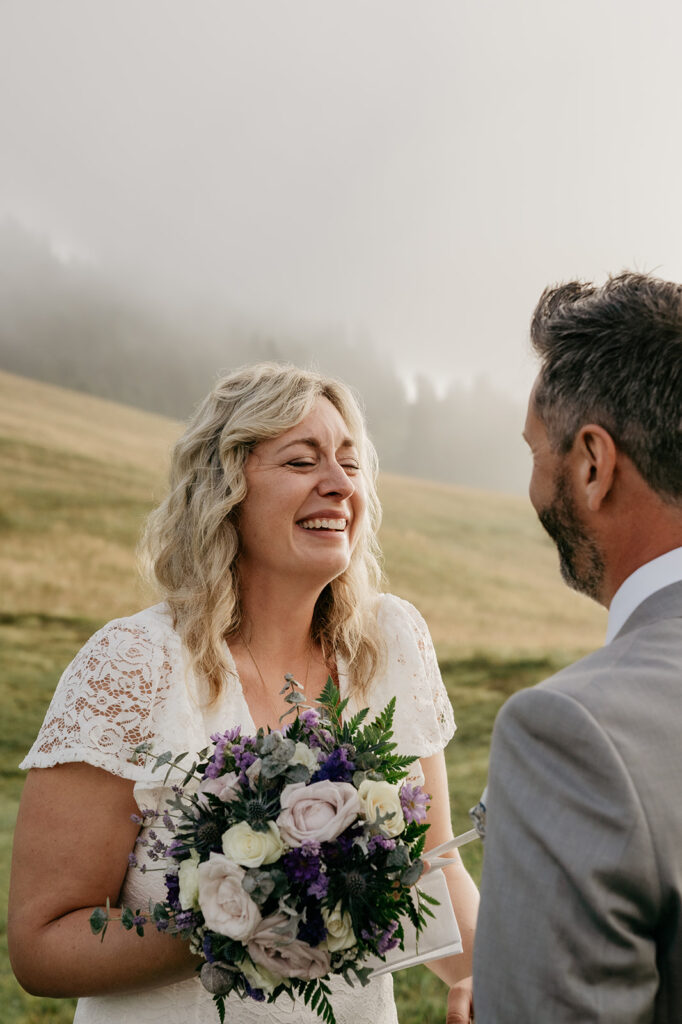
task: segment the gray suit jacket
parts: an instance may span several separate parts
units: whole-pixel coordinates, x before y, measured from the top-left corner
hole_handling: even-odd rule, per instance
[[[682,1023],[682,581],[658,591],[636,609],[612,643],[537,686],[515,693],[498,715],[492,741],[481,906],[474,961],[474,994],[477,1024],[612,1024]]]

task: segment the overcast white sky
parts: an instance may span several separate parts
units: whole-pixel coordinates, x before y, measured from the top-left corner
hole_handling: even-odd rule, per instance
[[[525,341],[530,310],[547,281],[576,276],[598,278],[627,266],[682,280],[682,134],[680,130],[682,5],[675,0],[488,0],[109,0],[0,0],[0,217],[10,216],[163,296],[169,304],[184,297],[287,323],[341,325],[351,338],[367,335],[406,371],[423,370],[465,381],[482,374],[520,395],[534,373]]]

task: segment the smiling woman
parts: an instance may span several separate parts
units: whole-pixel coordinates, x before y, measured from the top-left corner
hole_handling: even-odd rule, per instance
[[[135,933],[111,928],[104,945],[93,940],[87,924],[92,909],[107,902],[141,908],[164,897],[163,874],[151,872],[165,827],[151,828],[142,808],[163,814],[171,794],[148,765],[131,761],[131,749],[145,741],[159,750],[198,752],[220,731],[277,728],[286,706],[281,691],[285,672],[302,681],[308,700],[316,698],[331,675],[353,714],[366,705],[376,714],[395,696],[394,736],[400,753],[420,755],[413,774],[431,794],[429,846],[451,838],[443,749],[455,727],[426,625],[412,605],[381,592],[376,535],[381,513],[376,496],[376,458],[355,398],[344,384],[291,366],[259,364],[223,377],[198,410],[174,449],[168,497],[150,518],[144,544],[164,602],[107,625],[87,643],[64,673],[40,733],[22,767],[29,768],[16,834],[9,929],[12,964],[21,983],[32,993],[79,997],[77,1024],[113,1024],[124,1019],[171,1024],[213,1019],[211,997],[194,975],[199,960],[185,944],[159,932],[139,940]],[[451,1020],[468,1020],[471,1008],[470,953],[476,906],[474,886],[456,856],[448,877],[466,952],[462,957],[434,962],[434,968],[450,985]],[[383,975],[358,992],[336,976],[330,982],[338,1024],[396,1024],[391,975]],[[227,1018],[240,1024],[280,1020],[279,1007],[228,996]],[[310,1008],[298,1004],[283,1015],[299,1024],[317,1019]]]

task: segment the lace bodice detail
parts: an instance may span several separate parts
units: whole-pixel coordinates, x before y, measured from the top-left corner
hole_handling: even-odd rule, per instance
[[[219,700],[208,707],[203,690],[192,670],[189,655],[174,628],[166,605],[157,605],[130,617],[108,623],[88,641],[63,673],[38,736],[21,768],[47,767],[66,762],[85,762],[135,782],[135,798],[141,808],[163,809],[170,793],[151,772],[151,764],[133,764],[130,759],[133,748],[144,740],[151,741],[157,754],[165,750],[195,753],[208,744],[212,733],[239,725],[247,734],[256,731],[234,665]],[[341,697],[349,696],[350,714],[367,705],[377,714],[394,694],[397,698],[393,733],[400,752],[426,757],[442,749],[455,731],[454,721],[426,624],[411,604],[391,595],[382,595],[377,615],[386,646],[386,660],[364,697],[350,693],[344,663],[338,663]],[[115,1024],[128,1019],[144,1024],[211,1024],[218,1019],[209,996],[195,978],[178,984],[141,993],[80,999],[75,1020],[78,1024]],[[362,990],[350,989],[342,979],[333,979],[334,1003],[338,1024],[397,1024],[390,976],[382,976]],[[285,999],[271,1006],[230,998],[226,1018],[233,1024],[262,1024],[266,1021],[311,1024],[319,1018],[297,1002],[294,1007]],[[164,897],[163,874],[130,868],[123,885],[122,901],[138,906]],[[420,779],[418,763],[412,777]]]
[[[191,668],[189,656],[174,628],[166,605],[157,605],[130,617],[112,621],[92,636],[63,673],[37,738],[21,767],[48,767],[58,763],[83,761],[134,781],[150,778],[146,767],[129,763],[131,750],[144,739],[153,741],[156,749],[195,752],[207,744],[212,731],[236,725],[253,732],[253,724],[235,669],[218,701],[209,707]],[[377,616],[386,647],[386,661],[365,696],[350,694],[351,711],[368,704],[373,712],[381,710],[392,696],[398,697],[393,731],[400,751],[426,757],[442,749],[456,730],[451,707],[442,682],[433,645],[423,618],[411,604],[392,595],[382,595]],[[350,696],[345,665],[339,660],[340,694]]]

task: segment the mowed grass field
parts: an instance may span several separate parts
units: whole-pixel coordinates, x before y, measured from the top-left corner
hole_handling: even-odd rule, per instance
[[[182,428],[177,422],[0,372],[0,701],[2,712],[0,739],[0,1004],[5,1024],[72,1021],[74,1002],[28,997],[14,981],[7,961],[5,917],[12,831],[23,780],[16,766],[35,737],[61,671],[92,632],[109,619],[134,611],[155,600],[136,575],[135,547],[146,514],[163,493],[170,446]],[[447,751],[454,829],[468,829],[467,810],[478,798],[486,780],[489,739],[495,715],[505,698],[518,688],[532,684],[602,643],[606,613],[567,590],[559,579],[555,554],[525,500],[385,475],[379,486],[385,513],[382,535],[388,589],[416,603],[430,625],[459,728]],[[395,976],[401,1024],[435,1024],[444,1018],[444,986],[425,968],[413,968]],[[477,842],[464,850],[464,859],[477,879],[480,873],[481,847]]]

